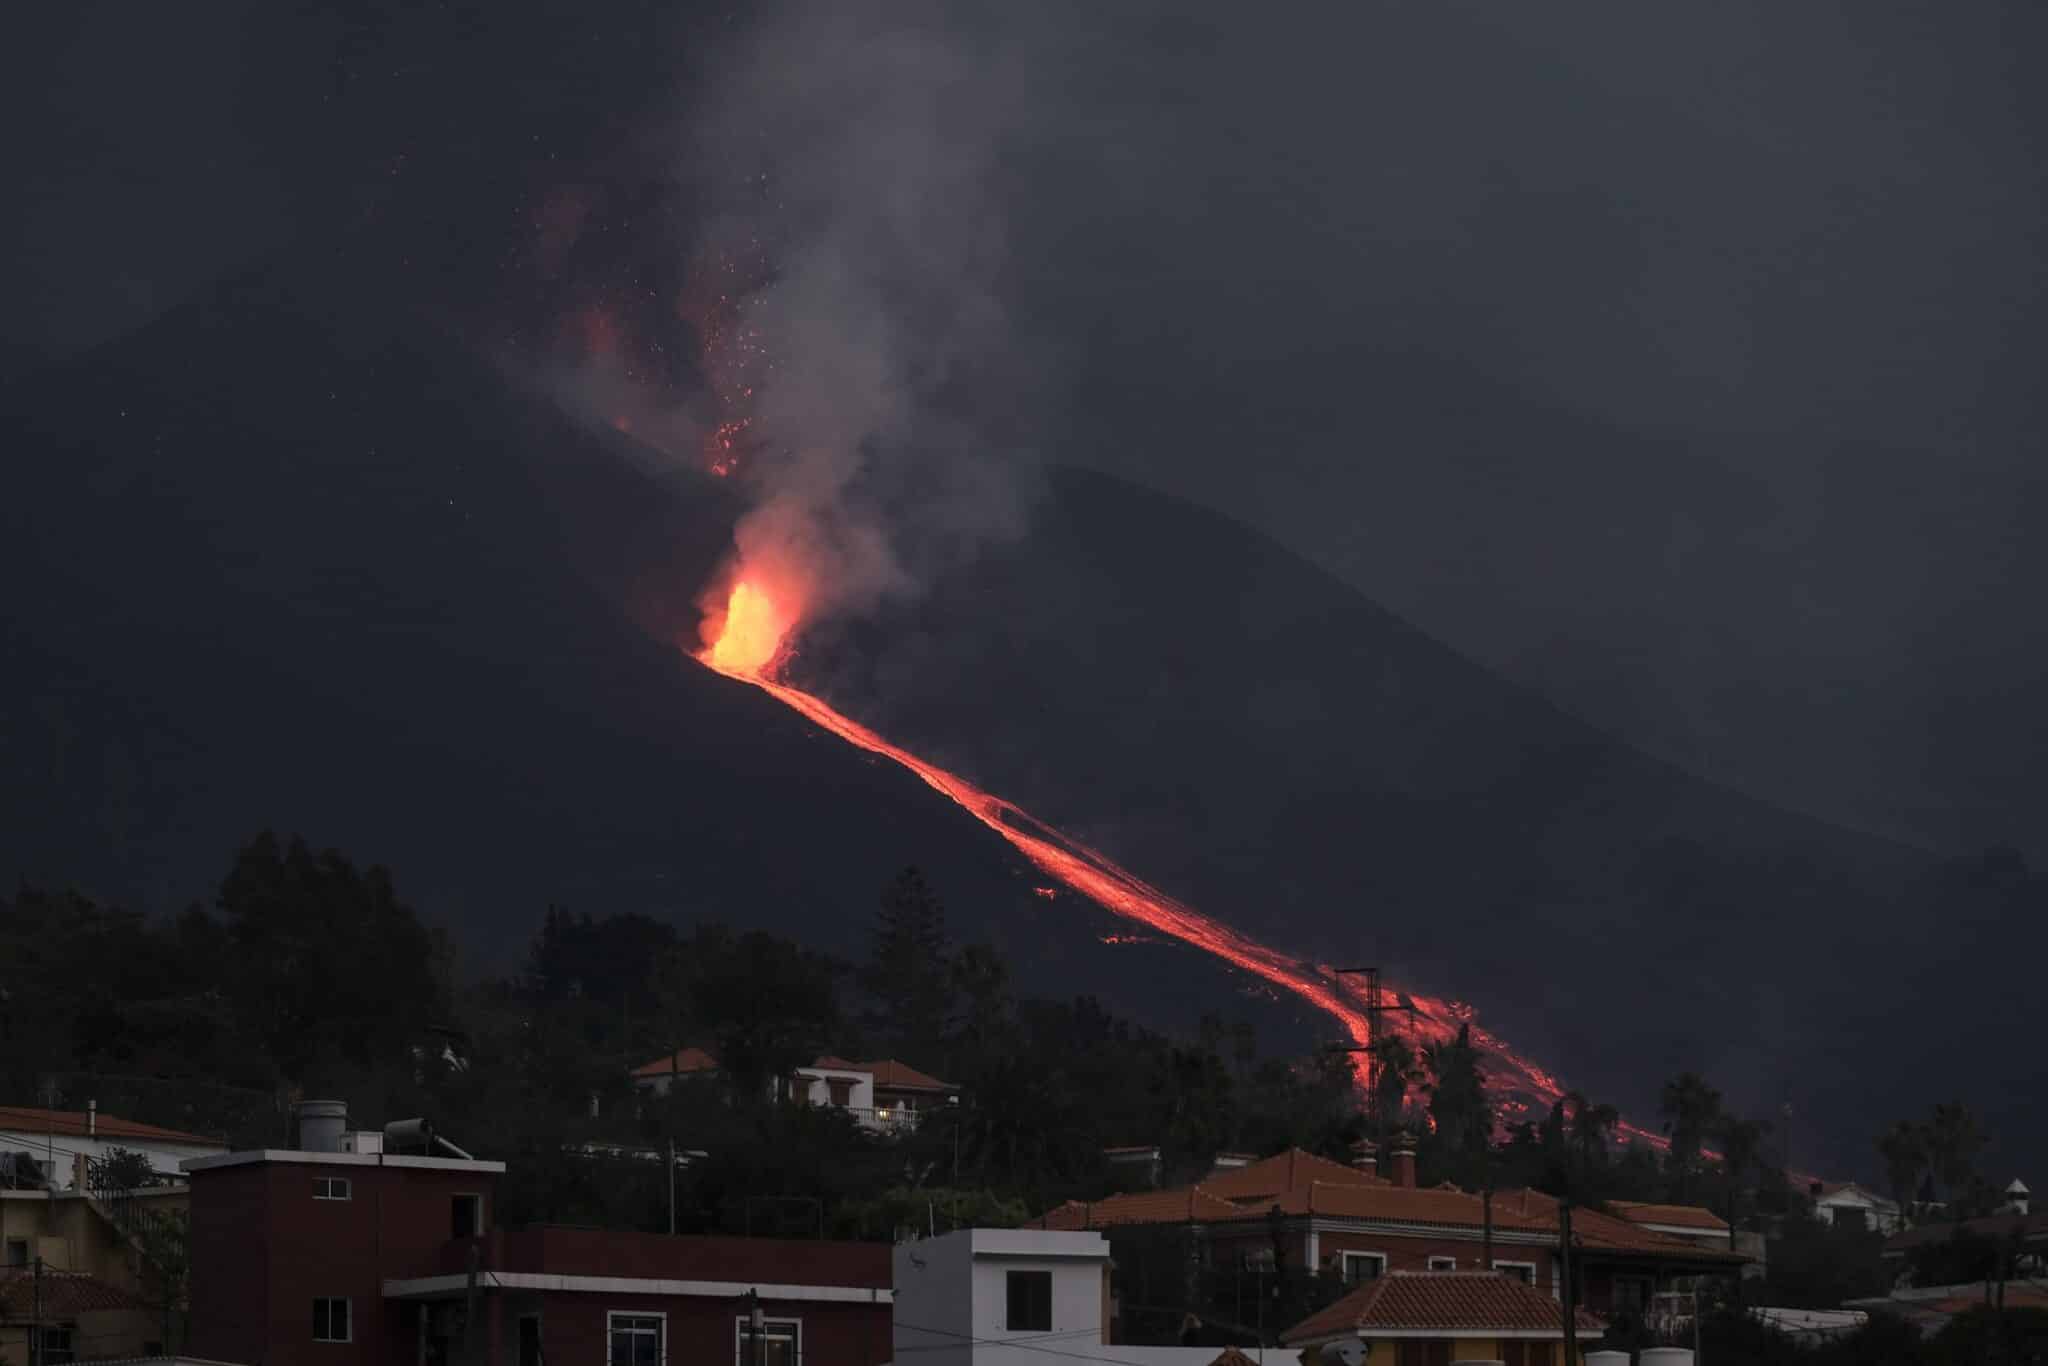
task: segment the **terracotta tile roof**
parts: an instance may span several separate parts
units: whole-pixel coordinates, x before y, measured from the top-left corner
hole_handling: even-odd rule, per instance
[[[1729,1227],[1724,1219],[1705,1208],[1687,1205],[1624,1201],[1612,1201],[1607,1203],[1611,1212],[1632,1223],[1662,1225],[1695,1229],[1705,1232],[1727,1233]]]
[[[1313,1182],[1366,1186],[1391,1184],[1355,1168],[1296,1148],[1291,1148],[1279,1154],[1238,1168],[1216,1172],[1201,1183],[1211,1193],[1229,1200],[1255,1199],[1306,1188]]]
[[[1095,1202],[1070,1201],[1046,1213],[1040,1220],[1042,1228],[1072,1230],[1097,1229],[1123,1224],[1167,1224],[1193,1222],[1202,1223],[1246,1219],[1263,1213],[1213,1196],[1202,1186],[1110,1196]]]
[[[895,1060],[855,1063],[856,1069],[872,1073],[876,1087],[894,1090],[918,1090],[942,1092],[954,1089],[950,1084],[934,1078]]]
[[[861,1064],[852,1062],[834,1055],[822,1055],[810,1065],[814,1070],[854,1071],[858,1072],[868,1070]]]
[[[1750,1258],[1725,1247],[1705,1246],[1637,1225],[1627,1219],[1585,1207],[1573,1208],[1573,1231],[1576,1245],[1586,1250],[1703,1263],[1744,1264]],[[1504,1213],[1541,1229],[1554,1230],[1558,1227],[1557,1198],[1530,1189],[1497,1193],[1494,1204],[1497,1222]],[[1727,1228],[1724,1222],[1718,1231],[1725,1235]]]
[[[1375,1279],[1281,1334],[1281,1342],[1291,1346],[1351,1337],[1393,1333],[1481,1336],[1504,1331],[1562,1340],[1561,1307],[1547,1292],[1493,1271],[1466,1272],[1397,1272]],[[1576,1316],[1580,1333],[1592,1336],[1604,1333],[1604,1322],[1582,1308]]]
[[[1257,1366],[1250,1357],[1235,1346],[1226,1346],[1222,1351],[1208,1366]]]
[[[688,1074],[717,1070],[718,1060],[705,1050],[695,1047],[686,1047],[671,1055],[667,1055],[633,1069],[632,1075],[636,1077],[652,1077],[676,1074]]]
[[[88,1137],[88,1128],[100,1140],[126,1139],[225,1148],[220,1140],[120,1118],[104,1113],[89,1118],[88,1113],[0,1105],[0,1130],[30,1135],[51,1134],[70,1137]]]
[[[41,1274],[39,1292],[34,1271],[11,1270],[0,1273],[0,1320],[22,1320],[32,1318],[39,1293],[43,1319],[64,1319],[83,1312],[145,1308],[142,1302],[127,1291],[100,1279],[80,1273],[54,1271],[45,1267]]]
[[[1385,1222],[1427,1224],[1480,1228],[1485,1221],[1482,1199],[1459,1190],[1401,1187],[1382,1183],[1368,1186],[1315,1182],[1308,1189],[1286,1193],[1275,1201],[1286,1214],[1323,1216]],[[1515,1215],[1496,1202],[1493,1216],[1497,1229],[1539,1229],[1546,1226],[1539,1220]]]

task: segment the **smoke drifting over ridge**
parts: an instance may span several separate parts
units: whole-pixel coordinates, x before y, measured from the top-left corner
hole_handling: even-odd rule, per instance
[[[1004,250],[1003,209],[992,182],[1002,134],[1022,80],[992,48],[887,8],[806,2],[781,8],[719,53],[684,118],[684,180],[711,199],[691,271],[709,321],[698,323],[713,401],[708,465],[742,484],[752,505],[735,528],[735,569],[769,590],[791,621],[861,610],[910,593],[988,541],[1020,531],[1031,485],[1028,460],[1011,448],[1005,419],[1016,403],[1015,366],[997,285]],[[706,606],[718,608],[728,584],[711,587]]]

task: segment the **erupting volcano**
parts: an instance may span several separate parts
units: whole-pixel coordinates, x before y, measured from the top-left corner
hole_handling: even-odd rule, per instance
[[[1371,1038],[1366,999],[1330,966],[1302,960],[1258,942],[1152,886],[1102,853],[1012,803],[906,750],[780,677],[784,648],[801,612],[744,574],[732,583],[722,609],[708,612],[703,625],[703,646],[694,657],[718,673],[758,688],[845,742],[903,766],[1009,843],[1041,873],[1114,914],[1206,952],[1304,1000],[1334,1018],[1358,1046]],[[1504,1124],[1561,1098],[1565,1090],[1553,1076],[1477,1025],[1470,1005],[1404,990],[1415,1007],[1412,1022],[1402,1027],[1416,1046],[1452,1039],[1462,1023],[1482,1051],[1486,1079]],[[1662,1137],[1625,1123],[1623,1133],[1661,1145]]]

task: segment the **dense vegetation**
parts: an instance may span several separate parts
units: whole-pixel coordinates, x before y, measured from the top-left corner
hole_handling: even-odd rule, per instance
[[[1756,1295],[1773,1304],[1827,1306],[1889,1285],[1876,1234],[1822,1226],[1769,1154],[1768,1125],[1733,1114],[1706,1080],[1687,1073],[1663,1088],[1667,1152],[1619,1141],[1616,1109],[1573,1092],[1538,1119],[1500,1124],[1466,1036],[1416,1052],[1399,1036],[1381,1042],[1374,1094],[1360,1098],[1346,1053],[1267,1057],[1248,1022],[1204,1017],[1192,1039],[1170,1039],[1122,1020],[1095,1001],[1018,998],[994,949],[951,941],[940,895],[912,868],[879,892],[865,961],[848,964],[766,931],[546,909],[514,976],[461,983],[453,946],[400,899],[389,874],[264,833],[240,850],[211,903],[162,920],[28,888],[0,905],[0,1101],[82,1105],[252,1144],[288,1142],[293,1097],[340,1095],[360,1124],[421,1114],[471,1149],[511,1162],[500,1205],[503,1220],[665,1229],[671,1220],[665,1151],[686,1153],[672,1212],[677,1229],[888,1238],[905,1229],[1017,1222],[1064,1199],[1100,1197],[1118,1186],[1104,1146],[1158,1143],[1166,1183],[1197,1177],[1220,1151],[1272,1152],[1293,1144],[1342,1160],[1360,1139],[1416,1135],[1422,1182],[1539,1188],[1589,1204],[1626,1199],[1706,1203],[1740,1226],[1774,1230],[1769,1279]],[[900,1139],[878,1140],[840,1111],[778,1101],[774,1080],[823,1053],[899,1059],[960,1085],[961,1098]],[[1985,1139],[1964,1107],[1947,1104],[1881,1135],[1877,1149],[1903,1202],[1935,1200],[1967,1213],[1993,1198],[1973,1165]],[[715,1053],[719,1072],[681,1079],[666,1097],[635,1091],[630,1068],[690,1044]],[[1982,1274],[1998,1254],[1961,1241],[1922,1253],[1921,1280]]]

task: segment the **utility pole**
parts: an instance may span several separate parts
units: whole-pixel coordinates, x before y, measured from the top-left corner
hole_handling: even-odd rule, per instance
[[[1577,1286],[1571,1262],[1571,1253],[1573,1241],[1571,1216],[1572,1206],[1569,1200],[1561,1200],[1559,1204],[1560,1232],[1559,1291],[1564,1339],[1564,1359],[1567,1366],[1579,1366],[1576,1326],[1576,1302]]]
[[[471,1239],[467,1254],[467,1271],[463,1328],[463,1360],[473,1366],[476,1360],[479,1337],[477,1330],[478,1281],[481,1256],[480,1240]]]
[[[668,1232],[670,1236],[676,1235],[676,1185],[675,1170],[676,1156],[674,1140],[671,1136],[666,1143],[668,1213]]]
[[[1389,1118],[1380,1112],[1381,1060],[1378,1049],[1382,1034],[1382,1015],[1395,1012],[1406,1012],[1412,1026],[1416,1009],[1411,999],[1402,994],[1397,1004],[1387,1004],[1384,999],[1380,968],[1376,967],[1336,968],[1338,978],[1361,977],[1365,979],[1363,1012],[1367,1022],[1367,1039],[1364,1045],[1341,1046],[1342,1052],[1367,1054],[1368,1060],[1368,1104],[1373,1115],[1376,1140],[1384,1147]]]
[[[42,1260],[38,1252],[33,1259],[33,1280],[32,1307],[29,1346],[29,1366],[42,1366],[42,1353],[43,1339],[41,1285],[42,1275]]]

